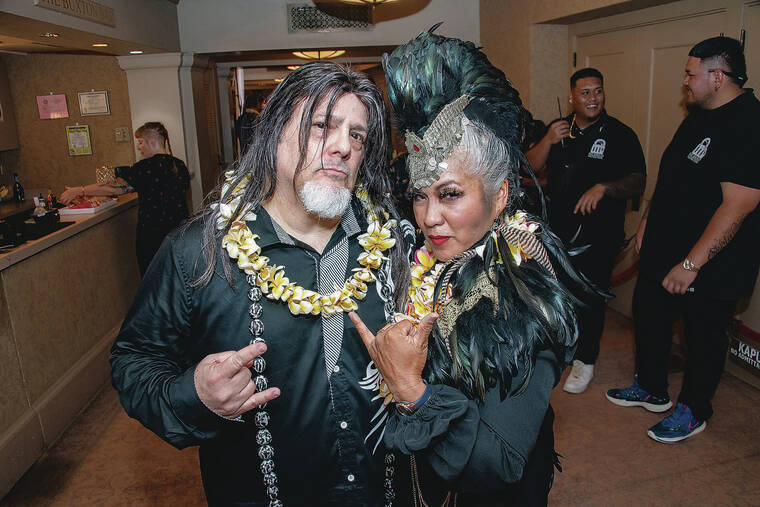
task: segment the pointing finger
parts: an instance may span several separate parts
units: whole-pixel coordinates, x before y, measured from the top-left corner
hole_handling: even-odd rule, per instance
[[[374,335],[366,326],[356,312],[349,312],[348,316],[351,320],[355,326],[365,346],[368,350],[375,339]]]
[[[225,359],[221,366],[222,373],[231,378],[237,374],[241,369],[248,367],[246,365],[253,360],[253,359],[266,352],[266,345],[260,342],[251,344],[233,353]]]

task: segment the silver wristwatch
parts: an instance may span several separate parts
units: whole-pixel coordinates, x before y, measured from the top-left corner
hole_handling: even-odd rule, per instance
[[[699,271],[699,268],[691,261],[687,258],[683,260],[682,265],[683,269],[684,269],[688,271],[695,272],[695,273]]]

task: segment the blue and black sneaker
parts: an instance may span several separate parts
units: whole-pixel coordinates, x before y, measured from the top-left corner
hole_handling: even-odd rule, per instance
[[[666,417],[660,422],[647,431],[648,436],[657,441],[663,443],[676,443],[702,432],[707,426],[706,421],[701,421],[696,418],[688,406],[682,403],[678,403],[676,408],[672,414]]]
[[[651,412],[662,412],[667,410],[672,407],[672,403],[667,395],[663,397],[656,396],[649,393],[643,389],[638,385],[637,377],[634,377],[634,381],[633,385],[627,388],[619,389],[611,389],[607,391],[606,396],[609,401],[620,406],[640,406]]]

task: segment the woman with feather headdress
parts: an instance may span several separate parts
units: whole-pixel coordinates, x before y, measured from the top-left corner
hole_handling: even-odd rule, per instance
[[[601,297],[570,266],[561,244],[540,219],[516,210],[519,193],[519,168],[526,164],[520,149],[523,133],[523,110],[518,92],[472,43],[433,34],[438,25],[384,57],[388,93],[400,132],[405,132],[414,213],[427,245],[415,254],[407,309],[395,322],[372,334],[355,314],[351,316],[383,378],[380,391],[388,403],[395,402],[396,413],[388,419],[383,440],[389,449],[411,457],[396,460],[398,467],[410,464],[412,494],[398,490],[393,505],[545,505],[557,462],[553,446],[553,412],[549,404],[551,392],[572,356],[577,335],[574,307],[579,301],[573,293],[587,297]]]

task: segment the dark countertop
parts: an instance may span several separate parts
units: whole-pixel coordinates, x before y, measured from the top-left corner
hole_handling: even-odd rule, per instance
[[[29,210],[33,210],[35,207],[33,199],[27,199],[22,202],[16,202],[12,200],[4,201],[0,202],[0,220],[2,220],[15,215],[21,214]]]
[[[137,193],[129,193],[117,197],[117,204],[106,209],[100,213],[62,216],[60,221],[65,222],[74,221],[70,225],[35,240],[31,240],[5,253],[0,253],[0,271],[5,269],[41,251],[65,240],[72,236],[125,211],[137,205]]]

